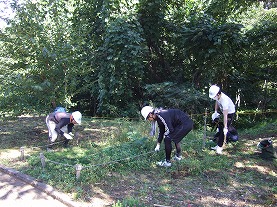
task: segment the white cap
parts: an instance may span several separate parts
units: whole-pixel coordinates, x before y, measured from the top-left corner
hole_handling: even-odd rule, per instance
[[[73,118],[78,124],[82,124],[81,123],[82,114],[78,111],[76,111],[72,113]]]
[[[141,109],[141,113],[145,120],[146,120],[149,114],[150,113],[154,111],[154,108],[150,106],[145,106]]]
[[[220,88],[218,86],[214,85],[212,85],[209,90],[209,97],[212,98],[213,98],[217,95],[220,90]]]

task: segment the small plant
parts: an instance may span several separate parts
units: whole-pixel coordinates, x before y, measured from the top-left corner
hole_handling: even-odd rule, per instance
[[[144,207],[144,205],[140,204],[140,201],[136,199],[131,197],[129,197],[125,198],[121,203],[121,201],[117,201],[116,203],[111,206],[113,207]]]

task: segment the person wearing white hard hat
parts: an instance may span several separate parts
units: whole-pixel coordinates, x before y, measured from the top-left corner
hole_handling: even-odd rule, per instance
[[[235,112],[236,112],[234,103],[233,102],[227,95],[220,91],[222,90],[216,85],[212,85],[209,89],[209,97],[214,100],[215,100],[215,111],[212,115],[213,120],[219,117],[218,109],[219,110],[220,109],[223,115],[223,129],[220,129],[219,133],[219,137],[217,142],[217,146],[211,149],[215,149],[217,154],[222,154],[223,147],[224,141],[224,136],[227,136],[228,130],[228,128],[231,124],[234,118]]]
[[[72,113],[62,112],[54,112],[49,114],[46,118],[46,123],[48,128],[49,140],[49,147],[47,148],[51,149],[51,147],[59,135],[60,135],[66,138],[65,139],[64,145],[66,148],[70,139],[73,139],[74,134],[73,136],[72,130],[75,124],[81,124],[82,114],[78,111],[76,111]]]
[[[174,142],[176,149],[176,154],[174,159],[178,161],[182,159],[181,152],[181,146],[180,142],[193,128],[193,122],[189,115],[182,111],[178,109],[155,109],[150,106],[145,106],[141,109],[141,113],[145,120],[153,121],[157,121],[159,129],[159,134],[157,139],[157,143],[155,148],[155,152],[160,150],[160,146],[163,140],[165,145],[165,160],[158,162],[157,165],[164,167],[171,167],[171,162],[172,142]]]

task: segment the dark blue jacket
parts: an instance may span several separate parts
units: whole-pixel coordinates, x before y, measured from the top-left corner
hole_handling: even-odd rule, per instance
[[[158,142],[161,143],[164,137],[169,137],[173,140],[181,140],[179,139],[184,137],[177,137],[182,135],[179,130],[181,128],[187,128],[185,129],[191,128],[191,130],[193,126],[193,122],[192,120],[187,113],[184,112],[178,109],[163,109],[154,114],[156,114],[157,118],[156,118],[158,125],[159,129]]]

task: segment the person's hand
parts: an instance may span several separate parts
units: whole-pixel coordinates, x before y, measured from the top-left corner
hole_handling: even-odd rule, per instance
[[[158,152],[160,149],[160,143],[157,143],[156,147],[155,148],[155,152]]]
[[[70,136],[74,137],[74,134],[71,132],[67,134],[71,135]]]
[[[66,133],[63,134],[63,135],[66,139],[71,140],[69,139],[73,139],[73,137]]]
[[[223,130],[224,135],[226,136],[228,132],[228,130],[229,129],[225,128]]]
[[[220,114],[216,111],[212,114],[212,118],[213,122],[216,118],[219,118]]]

